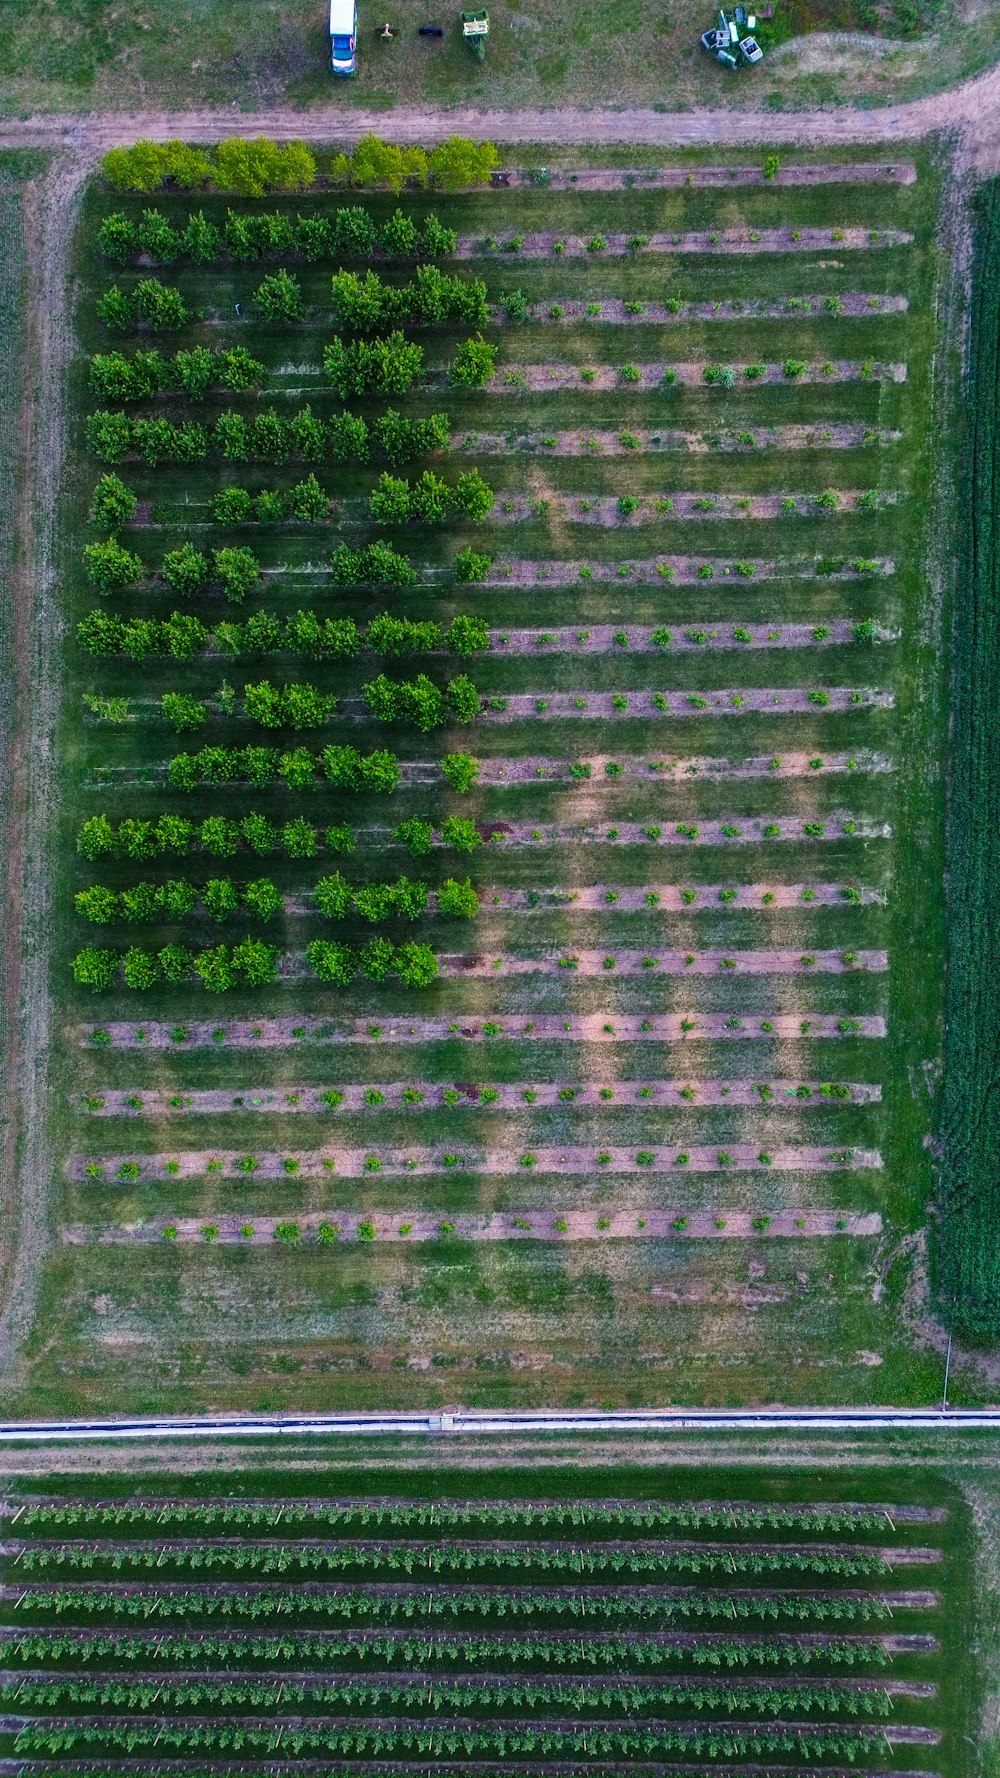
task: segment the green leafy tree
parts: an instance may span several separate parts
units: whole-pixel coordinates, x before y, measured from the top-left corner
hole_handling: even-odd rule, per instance
[[[453,134],[431,152],[428,160],[431,182],[443,191],[452,192],[489,183],[492,174],[500,162],[498,151],[494,144],[487,142],[476,142]]]
[[[306,953],[307,960],[320,981],[346,986],[353,980],[357,972],[357,962],[355,954],[350,946],[325,940],[314,940],[307,946]]]
[[[483,339],[482,335],[476,335],[462,342],[459,346],[449,373],[452,383],[459,387],[473,388],[482,386],[494,375],[496,367],[497,349]]]
[[[478,691],[471,679],[467,675],[461,674],[450,680],[446,688],[445,696],[448,709],[453,718],[459,723],[466,724],[473,720],[481,711],[481,701]]]
[[[423,186],[427,181],[428,158],[423,150],[418,148],[402,148],[385,142],[370,132],[360,139],[348,162],[339,158],[334,164],[334,179],[346,173],[352,184],[368,188],[385,189],[398,196],[407,182]]]
[[[292,517],[300,522],[320,522],[325,518],[329,509],[329,500],[313,472],[290,489],[288,499]]]
[[[121,463],[133,449],[133,423],[125,413],[102,410],[89,415],[85,423],[86,446],[100,461],[112,464]]]
[[[207,880],[202,893],[202,898],[206,911],[212,919],[221,922],[233,916],[238,910],[238,895],[232,879],[227,877],[218,877]]]
[[[394,965],[395,972],[405,987],[426,987],[438,976],[439,970],[437,956],[427,944],[408,942],[397,948]]]
[[[358,961],[361,972],[369,981],[383,982],[393,970],[396,958],[396,947],[388,938],[374,938],[360,952]]]
[[[105,257],[123,266],[138,250],[138,239],[136,225],[122,212],[115,212],[105,217],[101,223],[98,232],[98,245]]]
[[[471,853],[483,844],[482,838],[474,822],[466,817],[448,816],[442,824],[442,840],[445,845],[464,853]]]
[[[129,148],[114,148],[102,156],[101,169],[104,179],[114,190],[123,191],[151,192],[159,187],[168,175],[169,159],[165,146],[142,138]]]
[[[239,849],[240,827],[234,819],[218,815],[205,817],[201,825],[199,834],[201,845],[211,856],[221,858],[234,856]]]
[[[315,157],[302,141],[279,144],[262,136],[252,140],[234,137],[221,142],[215,152],[214,180],[220,188],[238,192],[245,196],[260,197],[271,191],[299,192],[305,190],[314,183],[316,175]]]
[[[432,822],[413,815],[398,824],[394,831],[394,839],[407,846],[413,856],[421,856],[431,852],[434,833]]]
[[[397,208],[393,215],[383,224],[379,237],[379,245],[383,253],[392,258],[408,258],[416,255],[418,240],[417,226],[410,217]]]
[[[205,704],[191,694],[178,692],[164,692],[161,699],[161,706],[163,717],[178,733],[194,730],[203,725],[207,716]]]
[[[144,568],[139,555],[127,550],[113,538],[109,538],[104,542],[87,545],[84,550],[85,569],[88,580],[104,594],[137,584],[143,578]]]
[[[197,346],[189,350],[180,350],[174,355],[173,368],[179,388],[192,400],[203,400],[217,380],[218,368],[215,354],[206,347]]]
[[[282,894],[274,882],[264,877],[247,883],[242,892],[242,901],[245,911],[253,917],[262,920],[271,920],[283,911],[284,905]]]
[[[461,473],[448,493],[451,511],[476,523],[481,522],[493,508],[494,494],[477,470]]]
[[[224,944],[207,948],[195,954],[192,964],[193,970],[200,978],[206,990],[215,993],[227,991],[234,986],[237,978],[230,947]]]
[[[256,291],[254,300],[267,321],[274,323],[279,322],[301,321],[304,317],[304,302],[299,280],[286,270],[282,269],[265,277]]]
[[[283,825],[281,832],[281,847],[288,857],[300,859],[316,856],[318,848],[318,839],[316,829],[303,817],[296,817]]]
[[[117,475],[106,474],[101,477],[95,487],[92,506],[93,517],[96,523],[107,526],[114,531],[129,523],[135,513],[138,503],[135,495]]]
[[[233,966],[247,986],[259,987],[275,981],[278,975],[282,952],[278,946],[259,939],[248,936],[235,946],[232,953]]]
[[[244,547],[224,547],[213,551],[212,559],[214,571],[222,585],[225,596],[230,602],[240,603],[251,588],[256,585],[260,577],[260,564],[252,551]]]
[[[160,978],[161,971],[157,954],[141,947],[132,946],[125,952],[122,966],[125,983],[129,988],[145,991],[153,987]]]
[[[272,822],[264,815],[255,811],[242,818],[240,826],[243,841],[255,854],[263,856],[272,852],[277,846],[277,830]]]
[[[190,596],[200,593],[208,583],[210,572],[208,558],[190,542],[186,541],[177,548],[165,553],[162,565],[163,576],[167,583],[174,591]]]
[[[96,992],[104,991],[111,987],[117,973],[118,955],[114,950],[86,947],[74,957],[71,965],[74,978],[78,984],[89,987]]]
[[[94,923],[105,924],[116,920],[119,916],[119,901],[115,891],[103,885],[92,885],[78,892],[75,897],[76,909],[83,917]]]
[[[111,823],[105,815],[97,815],[88,818],[81,826],[77,840],[77,852],[91,863],[100,857],[113,855],[116,849],[115,833]]]
[[[266,368],[262,362],[254,358],[245,347],[233,347],[219,353],[216,360],[218,380],[224,388],[233,392],[245,392],[259,386],[265,378]]]
[[[173,944],[163,947],[158,953],[158,959],[163,977],[166,981],[175,984],[188,979],[193,972],[194,962],[193,954],[189,948],[181,945]]]
[[[171,331],[184,327],[190,318],[188,311],[180,292],[176,287],[166,285],[156,279],[147,278],[139,281],[131,294],[133,316],[151,329],[158,331]]]
[[[230,524],[241,524],[250,522],[253,510],[253,498],[248,490],[237,486],[230,486],[219,491],[214,498],[212,510],[214,519],[219,523]]]
[[[451,917],[471,919],[477,915],[479,910],[479,898],[468,877],[463,881],[452,879],[445,879],[437,893],[437,906],[440,913]]]
[[[206,264],[219,257],[222,246],[221,234],[216,225],[207,219],[203,211],[190,214],[184,234],[183,246],[186,254],[197,264]]]
[[[453,790],[461,794],[469,792],[479,775],[480,767],[479,762],[472,756],[462,753],[444,755],[441,761],[442,774],[445,780]]]
[[[490,645],[489,631],[485,620],[464,614],[455,614],[444,633],[443,639],[445,646],[452,652],[464,658],[489,650]]]
[[[457,580],[464,583],[482,582],[487,578],[492,567],[493,559],[491,555],[476,551],[470,547],[459,553],[455,566]]]
[[[321,912],[329,918],[340,919],[346,918],[352,907],[352,889],[350,883],[338,871],[320,879],[315,886],[314,893],[316,903]]]
[[[369,501],[369,509],[372,517],[382,523],[392,524],[405,522],[411,517],[410,487],[406,479],[393,476],[384,471],[371,494]]]

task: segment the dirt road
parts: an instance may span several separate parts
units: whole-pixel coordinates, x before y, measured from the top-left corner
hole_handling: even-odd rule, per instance
[[[352,143],[368,131],[386,134],[399,143],[431,143],[456,131],[474,138],[559,144],[618,143],[675,146],[706,144],[804,143],[812,146],[904,142],[938,132],[955,136],[963,161],[986,172],[1000,165],[1000,64],[954,88],[907,103],[869,111],[845,108],[780,114],[762,111],[546,110],[496,111],[402,107],[374,112],[340,109],[331,93],[331,103],[304,111],[285,106],[253,113],[214,110],[87,114],[74,118],[41,116],[0,122],[0,147],[66,147],[86,165],[111,146],[132,142],[138,137],[212,142],[227,132]]]

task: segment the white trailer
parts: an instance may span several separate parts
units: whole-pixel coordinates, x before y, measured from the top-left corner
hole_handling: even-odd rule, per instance
[[[349,76],[355,74],[356,64],[357,12],[356,0],[330,0],[331,72],[338,76]]]

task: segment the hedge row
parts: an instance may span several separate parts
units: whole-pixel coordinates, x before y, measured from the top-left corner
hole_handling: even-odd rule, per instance
[[[259,410],[252,419],[234,411],[225,411],[209,427],[191,420],[178,424],[164,417],[134,419],[122,411],[101,410],[86,416],[86,447],[101,461],[115,466],[135,455],[152,468],[164,462],[198,463],[215,454],[229,461],[281,464],[291,458],[313,463],[336,461],[366,463],[378,452],[395,464],[434,450],[447,449],[452,425],[444,413],[409,420],[391,408],[370,426],[362,416],[343,411],[324,421],[308,405],[289,417],[273,408]]]
[[[221,622],[210,628],[194,615],[174,611],[168,619],[142,618],[126,619],[99,608],[86,613],[77,626],[77,641],[89,653],[96,656],[125,656],[136,661],[161,655],[181,660],[203,653],[217,653],[229,659],[272,654],[299,654],[314,660],[354,658],[364,649],[389,658],[445,650],[465,659],[490,647],[489,632],[484,619],[458,613],[445,628],[435,621],[400,618],[384,612],[360,628],[353,618],[329,618],[305,609],[286,616],[270,611],[255,612],[244,623]]]
[[[250,140],[234,136],[205,151],[176,140],[162,145],[142,138],[129,148],[114,148],[103,156],[101,166],[104,179],[114,190],[151,192],[168,184],[187,191],[209,186],[257,197],[273,191],[301,192],[312,186],[320,175],[314,153],[300,140],[280,144],[263,136]],[[456,191],[487,183],[499,160],[496,148],[489,142],[479,143],[454,135],[429,152],[419,147],[399,148],[368,133],[349,156],[338,152],[330,163],[328,177],[338,183],[388,190],[398,195],[405,185],[421,188],[431,185],[445,191]]]
[[[199,980],[207,991],[221,992],[240,987],[262,987],[277,980],[283,957],[279,946],[248,937],[236,945],[221,944],[194,952],[182,945],[170,944],[155,951],[135,946],[124,951],[108,948],[85,947],[72,959],[73,980],[100,993],[119,983],[131,989],[148,990],[161,981],[174,984]],[[405,986],[428,986],[438,975],[438,959],[429,946],[412,942],[397,946],[386,938],[376,938],[360,950],[330,941],[316,940],[306,948],[306,961],[319,980],[346,986],[358,976],[381,984],[392,974]]]
[[[318,828],[301,816],[278,825],[262,813],[251,811],[239,820],[219,815],[207,816],[199,823],[173,813],[163,813],[156,819],[127,817],[115,825],[103,813],[86,818],[78,831],[77,852],[91,862],[108,857],[145,861],[164,856],[185,856],[198,849],[218,858],[234,857],[243,847],[259,857],[279,852],[296,859],[313,858],[322,848],[345,855],[355,852],[360,836],[345,823],[328,827],[322,837]],[[409,817],[394,828],[393,839],[408,846],[413,856],[425,856],[434,846],[434,824],[420,817]],[[475,824],[461,817],[448,817],[441,828],[441,843],[467,853],[483,843]],[[467,789],[478,767],[465,755],[448,755],[440,762],[443,780],[459,791]]]
[[[162,393],[179,392],[194,400],[203,400],[213,388],[220,387],[232,392],[242,392],[260,385],[266,374],[266,367],[241,346],[221,351],[199,346],[188,350],[180,350],[166,359],[157,348],[139,351],[129,356],[119,351],[94,355],[90,362],[89,381],[91,389],[103,399],[121,401],[147,399]]]
[[[174,878],[161,883],[142,881],[118,892],[104,885],[91,885],[75,894],[75,910],[94,924],[129,923],[188,918],[200,912],[220,922],[242,913],[267,921],[285,912],[285,895],[271,879],[264,877],[239,885],[229,876],[218,876],[197,885],[186,879]],[[427,884],[402,875],[390,882],[355,885],[336,872],[319,880],[310,892],[320,912],[329,919],[359,918],[374,925],[394,918],[418,919],[427,909],[431,891]],[[479,909],[478,897],[469,880],[447,879],[436,893],[436,911],[452,917],[473,918]]]
[[[156,209],[144,209],[135,220],[118,211],[105,217],[97,238],[105,257],[121,265],[140,254],[148,260],[168,265],[184,256],[201,265],[224,257],[239,263],[265,257],[298,257],[310,264],[328,258],[369,258],[377,253],[392,259],[421,257],[432,261],[455,253],[457,232],[443,225],[434,213],[428,213],[418,224],[398,209],[385,223],[377,223],[363,207],[354,206],[336,210],[329,216],[287,216],[280,212],[249,214],[229,210],[221,227],[207,218],[202,210],[190,214],[182,227],[176,227]]]

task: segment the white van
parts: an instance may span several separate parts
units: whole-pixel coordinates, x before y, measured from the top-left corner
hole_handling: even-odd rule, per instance
[[[356,66],[357,11],[356,0],[330,0],[331,71],[334,75],[343,76],[354,75]]]

